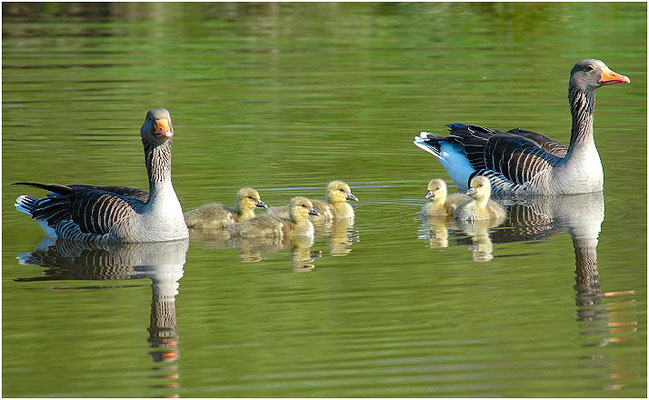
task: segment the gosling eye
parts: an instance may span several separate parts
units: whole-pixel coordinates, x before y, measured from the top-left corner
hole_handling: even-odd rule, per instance
[[[483,187],[483,184],[479,184],[478,187]]]
[[[306,208],[308,207],[304,204],[300,205],[304,208]]]
[[[339,191],[344,193],[345,192],[344,189],[339,189]]]

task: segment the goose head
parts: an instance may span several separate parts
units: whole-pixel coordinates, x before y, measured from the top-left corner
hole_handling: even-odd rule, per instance
[[[165,108],[159,107],[151,109],[147,113],[144,122],[140,130],[140,133],[143,140],[156,143],[163,143],[172,138],[174,133],[170,115],[168,111]]]
[[[318,211],[314,209],[311,201],[307,198],[300,196],[292,198],[289,207],[289,212],[291,219],[296,222],[308,219],[308,215],[320,215]]]
[[[342,203],[348,200],[358,201],[358,198],[351,192],[351,188],[345,182],[339,181],[333,181],[328,184],[327,189],[327,198],[330,203]]]
[[[490,196],[491,190],[491,184],[488,178],[481,176],[476,176],[470,180],[469,190],[465,193],[479,202],[487,202]]]
[[[593,91],[601,86],[623,83],[630,83],[630,79],[623,75],[614,72],[608,68],[604,62],[596,59],[583,59],[576,63],[571,72],[570,83],[570,88],[573,89],[587,91]]]
[[[446,199],[447,195],[447,188],[445,182],[441,179],[432,179],[428,184],[428,191],[425,197],[427,199],[434,203],[444,203]]]
[[[248,187],[240,189],[237,194],[237,205],[240,210],[253,210],[257,207],[262,207],[266,208],[268,207],[266,203],[260,199],[260,196],[257,190]]]

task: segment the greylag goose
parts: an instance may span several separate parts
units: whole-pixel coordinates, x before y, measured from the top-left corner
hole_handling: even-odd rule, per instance
[[[447,193],[447,187],[445,183],[442,179],[432,179],[427,186],[428,191],[425,197],[430,201],[425,205],[422,211],[422,215],[426,217],[435,217],[452,216],[458,206],[471,200],[468,195],[457,193],[449,195]]]
[[[311,217],[311,221],[317,223],[331,220],[335,218],[354,218],[354,211],[350,204],[347,203],[347,200],[359,201],[358,199],[351,191],[349,185],[341,181],[333,181],[328,184],[326,192],[326,201],[316,200],[311,200],[314,208],[318,211],[319,215]],[[281,207],[270,207],[269,213],[285,219],[289,218],[289,206],[283,206]]]
[[[586,59],[578,62],[571,71],[568,94],[572,116],[572,127],[570,145],[566,146],[547,136],[518,128],[503,132],[475,125],[455,124],[448,125],[450,133],[445,137],[425,132],[415,138],[415,145],[434,155],[461,189],[466,189],[471,178],[477,175],[485,175],[491,182],[494,196],[527,196],[586,193],[601,191],[603,187],[603,172],[600,158],[593,138],[593,118],[596,89],[605,85],[631,82],[629,78],[611,71],[601,60]]]
[[[214,203],[205,205],[185,213],[185,222],[189,228],[204,229],[224,229],[237,222],[240,222],[255,217],[255,207],[267,207],[266,203],[261,200],[258,191],[252,188],[243,188],[238,191],[236,198],[236,209],[231,209],[219,203]]]
[[[279,217],[267,214],[255,217],[251,219],[234,224],[231,228],[232,236],[237,237],[278,237],[313,236],[314,230],[313,225],[308,218],[309,215],[319,215],[318,211],[314,209],[311,201],[304,197],[299,196],[292,199],[289,206],[289,219]]]
[[[457,220],[464,221],[471,221],[491,219],[505,219],[505,211],[500,205],[494,202],[489,202],[491,191],[491,183],[485,176],[475,176],[471,180],[469,189],[466,194],[471,197],[470,201],[459,206],[456,210],[454,215]]]
[[[171,161],[172,139],[174,133],[169,112],[163,108],[155,108],[148,111],[140,131],[149,181],[149,194],[138,189],[118,186],[66,185],[19,182],[15,184],[32,186],[50,191],[45,198],[40,199],[24,195],[17,197],[15,205],[18,211],[28,214],[39,223],[48,236],[77,241],[120,242],[157,242],[188,238],[188,230],[184,221],[181,205],[174,190],[171,179]]]

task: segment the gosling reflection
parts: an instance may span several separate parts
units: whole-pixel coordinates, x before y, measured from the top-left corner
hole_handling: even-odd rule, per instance
[[[352,252],[351,246],[355,243],[360,241],[358,231],[354,227],[354,218],[346,218],[344,219],[335,219],[329,224],[325,233],[331,256],[346,256]]]
[[[493,244],[490,235],[490,229],[500,226],[506,219],[502,216],[494,219],[490,219],[470,221],[457,221],[457,226],[463,233],[469,237],[472,243],[469,245],[469,249],[472,253],[472,259],[476,262],[487,262],[493,260]]]
[[[449,230],[457,230],[457,226],[452,218],[444,216],[429,217],[422,212],[422,221],[420,229],[420,234],[417,236],[421,239],[427,239],[431,248],[445,248],[449,246]]]
[[[467,245],[472,254],[473,261],[478,262],[487,262],[493,260],[493,246],[490,234],[491,230],[502,225],[506,221],[503,216],[496,218],[471,221],[458,221],[449,216],[443,217],[436,216],[431,218],[422,213],[422,223],[419,237],[427,239],[431,248],[445,248],[449,246],[449,236],[453,235],[457,236],[457,244]]]
[[[188,246],[188,240],[181,241],[154,243],[125,243],[119,244],[71,242],[46,238],[31,253],[23,253],[18,256],[21,264],[37,265],[46,268],[43,272],[44,276],[16,279],[20,282],[40,281],[83,280],[103,281],[108,280],[123,280],[148,278],[152,280],[152,295],[148,341],[153,350],[149,353],[155,365],[152,369],[158,372],[151,378],[164,380],[151,386],[165,388],[177,388],[179,376],[176,360],[179,356],[177,319],[176,315],[175,298],[178,293],[179,281],[182,277]],[[91,288],[103,288],[107,286],[99,285]]]
[[[294,237],[286,237],[282,239],[276,238],[247,238],[235,237],[230,240],[230,244],[239,251],[239,261],[244,262],[258,262],[263,260],[265,256],[289,249],[292,268],[293,272],[307,272],[313,270],[315,266],[312,261],[319,256],[310,252],[313,245],[313,236],[296,236]]]
[[[204,247],[210,249],[223,249],[234,248],[239,251],[239,261],[248,263],[259,262],[271,254],[289,250],[293,271],[299,272],[310,271],[315,269],[314,260],[322,256],[322,251],[312,251],[315,236],[322,236],[326,238],[331,256],[347,256],[351,251],[351,246],[359,240],[359,235],[354,226],[354,218],[345,218],[343,219],[333,219],[326,221],[320,220],[313,223],[315,235],[272,237],[251,237],[251,238],[232,236],[226,231],[212,230],[190,230],[190,239],[202,242]]]
[[[206,249],[228,249],[232,247],[229,242],[230,238],[230,234],[227,230],[209,229],[189,229],[189,239],[193,241],[201,241]]]

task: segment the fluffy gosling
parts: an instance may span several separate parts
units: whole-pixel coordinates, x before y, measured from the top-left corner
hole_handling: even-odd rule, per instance
[[[505,218],[505,211],[500,205],[493,201],[490,202],[491,186],[490,182],[485,176],[477,176],[470,180],[469,190],[465,193],[472,199],[470,201],[459,206],[454,213],[455,218],[461,221],[470,221]]]
[[[313,225],[308,218],[309,215],[319,215],[318,211],[314,209],[311,201],[304,197],[299,196],[293,198],[290,203],[288,208],[289,212],[289,218],[283,218],[268,214],[256,217],[234,224],[231,228],[232,235],[238,237],[284,237],[313,236],[314,230]]]
[[[313,207],[322,215],[326,218],[326,216],[331,215],[331,218],[339,219],[346,218],[354,218],[355,215],[353,207],[346,201],[350,200],[358,202],[358,198],[353,194],[349,185],[342,181],[337,181],[329,182],[327,189],[326,202],[318,200],[313,200]]]
[[[449,195],[447,193],[447,187],[445,183],[442,179],[432,179],[428,184],[426,197],[429,201],[424,207],[422,211],[423,216],[428,217],[433,217],[452,216],[457,208],[459,206],[471,200],[469,196],[460,193],[456,193]]]
[[[267,208],[266,203],[261,200],[258,191],[252,188],[243,188],[238,191],[236,198],[236,209],[229,208],[219,203],[214,203],[205,205],[193,210],[188,211],[184,214],[186,224],[188,228],[201,229],[225,229],[235,223],[247,220],[255,217],[255,207],[262,207]]]
[[[358,199],[351,191],[349,185],[341,181],[333,181],[328,184],[326,192],[326,201],[316,200],[312,200],[313,207],[319,212],[319,216],[312,216],[311,221],[318,223],[340,218],[354,218],[354,212],[353,207],[346,200],[358,201]],[[273,207],[269,209],[269,213],[284,218],[288,218],[288,207]]]

